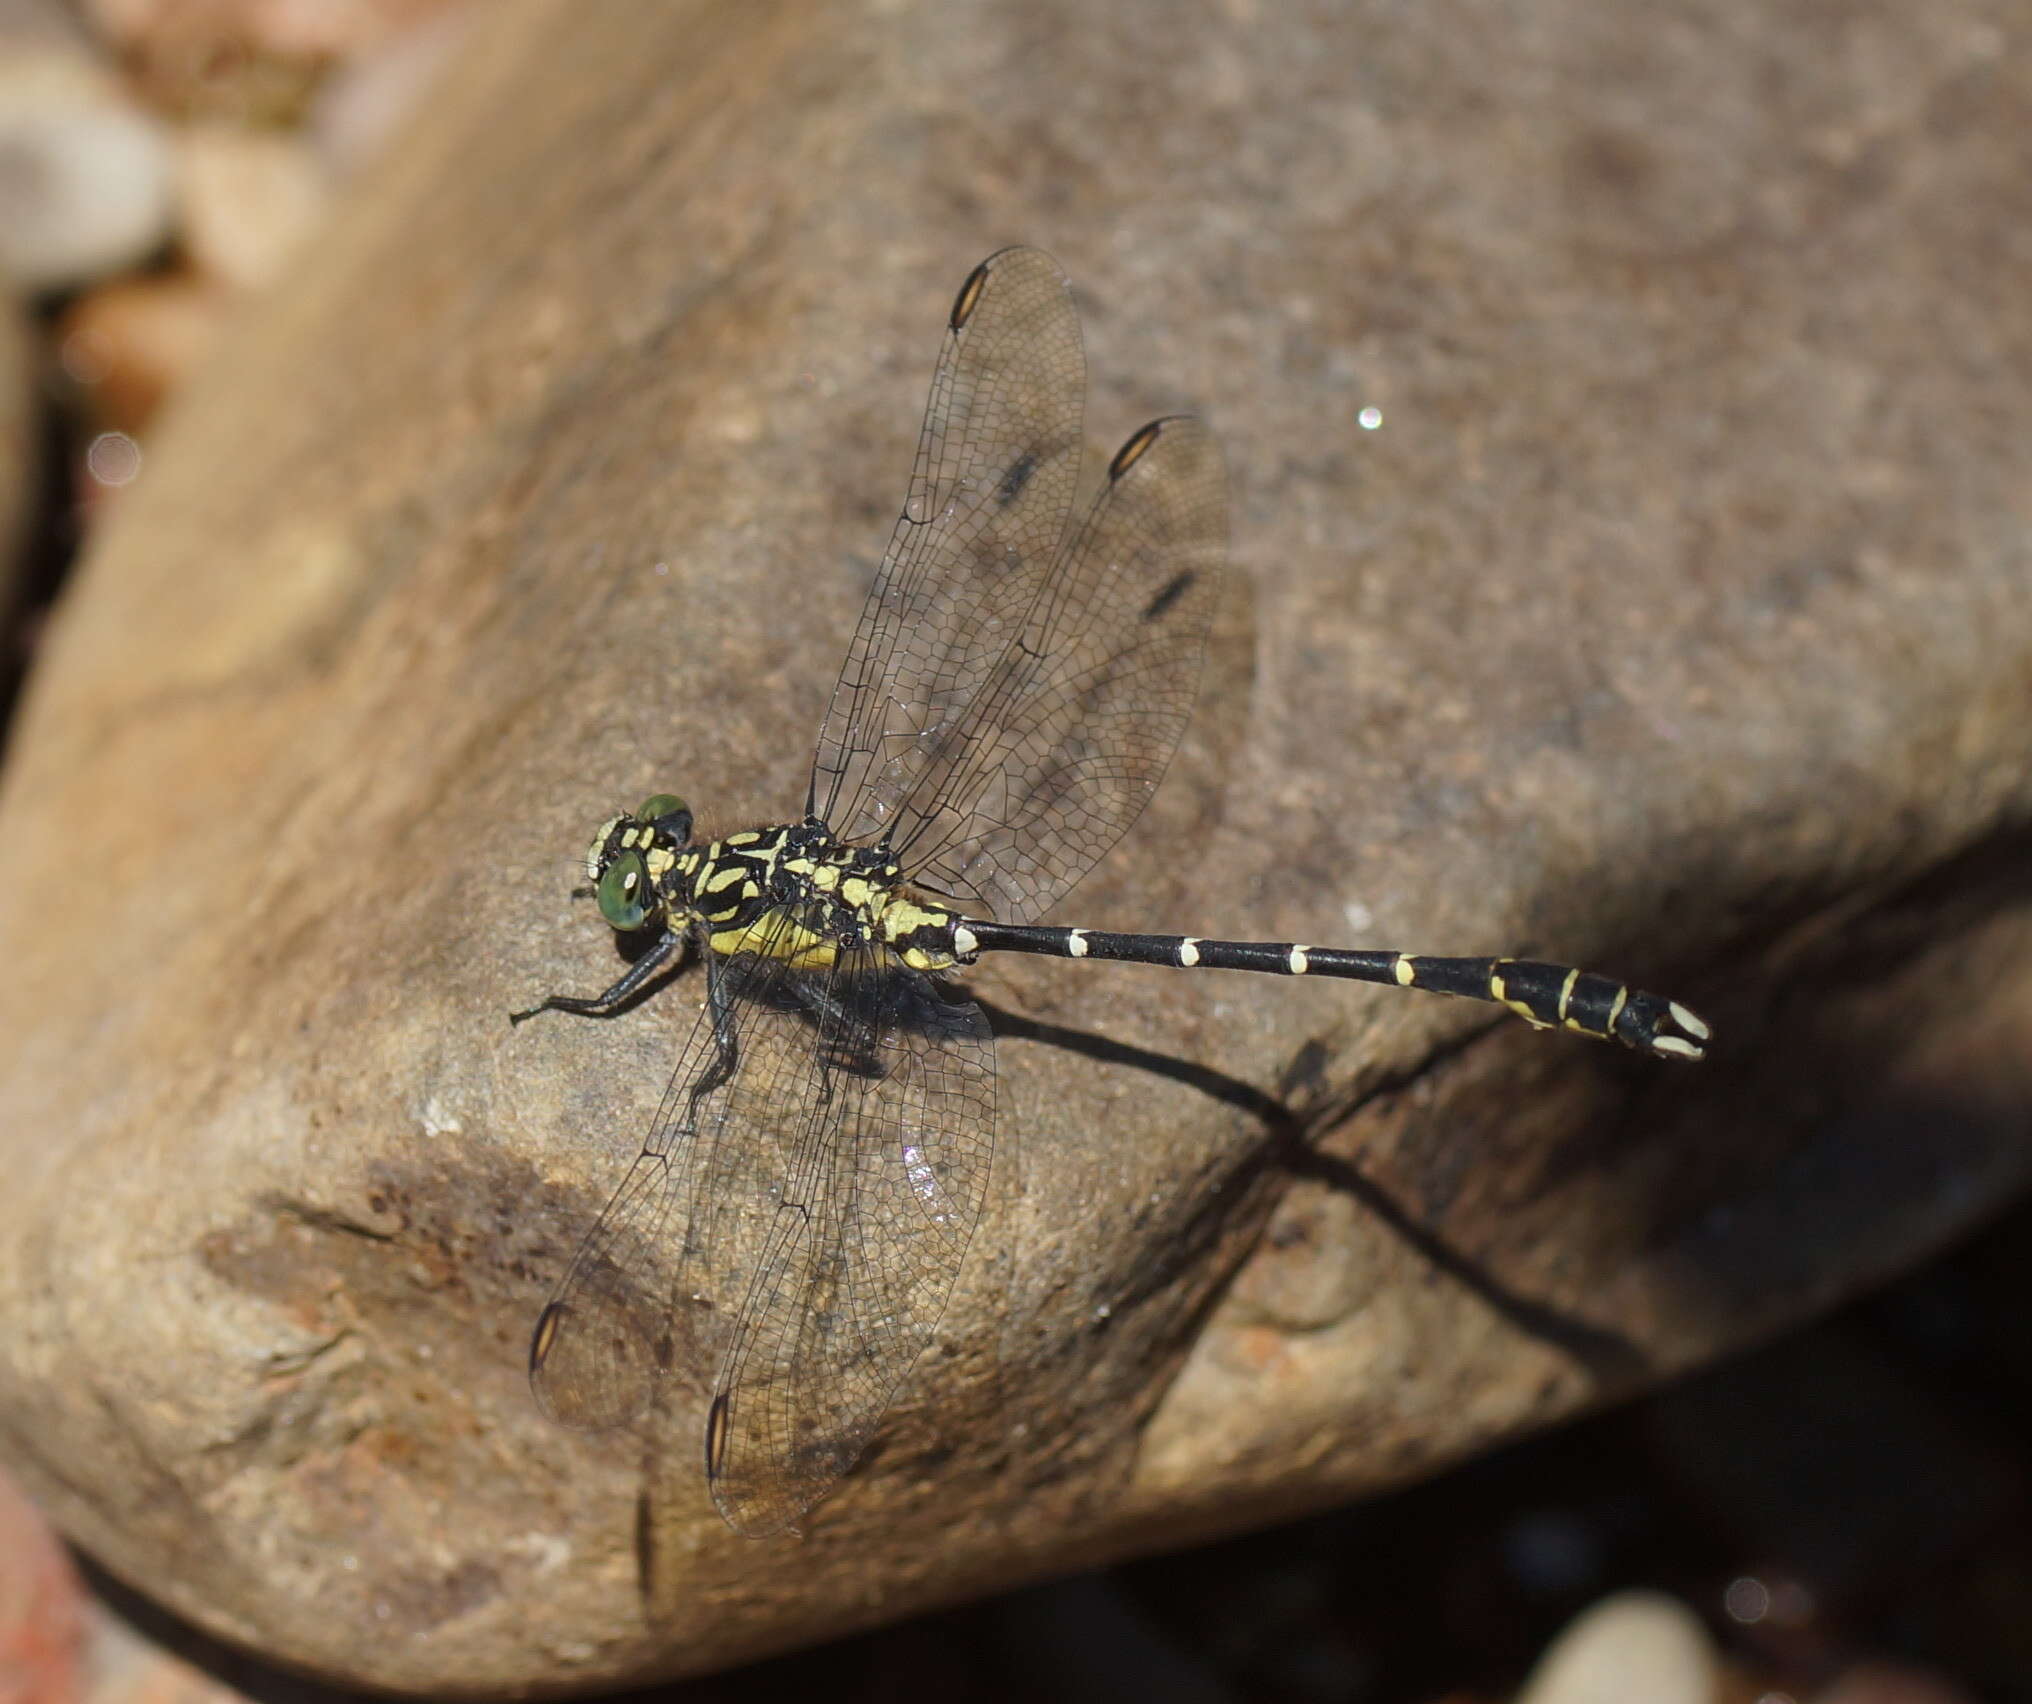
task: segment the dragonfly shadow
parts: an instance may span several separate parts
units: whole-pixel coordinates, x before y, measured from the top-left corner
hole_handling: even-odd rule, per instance
[[[1520,1332],[1571,1357],[1605,1388],[1619,1388],[1649,1373],[1649,1361],[1628,1338],[1514,1290],[1419,1219],[1352,1160],[1321,1151],[1312,1140],[1312,1123],[1276,1095],[1218,1070],[1092,1032],[1038,1021],[984,1000],[979,1003],[999,1039],[1027,1040],[1176,1081],[1244,1114],[1258,1125],[1262,1133],[1232,1173],[1232,1185],[1214,1193],[1192,1222],[1196,1233],[1181,1237],[1127,1303],[1162,1285],[1183,1261],[1215,1245],[1218,1227],[1258,1195],[1254,1186],[1277,1175],[1314,1182],[1349,1196],[1432,1266],[1470,1292]]]

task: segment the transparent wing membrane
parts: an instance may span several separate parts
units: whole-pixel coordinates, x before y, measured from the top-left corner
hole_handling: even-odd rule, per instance
[[[1025,922],[1045,913],[1126,833],[1154,794],[1187,724],[1197,692],[1207,633],[1220,598],[1226,539],[1224,470],[1216,442],[1201,422],[1178,416],[1148,425],[1117,455],[1114,473],[1048,576],[1019,637],[997,659],[963,718],[963,736],[920,754],[910,789],[896,812],[895,847],[900,860],[932,889],[976,900],[992,916]]]
[[[803,1071],[791,1067],[761,1095],[774,1108],[794,1105],[749,1283],[709,1410],[707,1470],[715,1501],[730,1525],[754,1535],[783,1530],[827,1493],[859,1455],[942,1315],[985,1201],[993,1150],[993,1038],[977,1006],[902,966],[855,954],[833,971]]]
[[[529,1358],[532,1388],[544,1413],[566,1425],[599,1430],[629,1423],[647,1407],[654,1377],[676,1366],[698,1378],[721,1354],[732,1303],[700,1261],[699,1250],[720,1240],[711,1202],[700,1198],[695,1184],[726,1167],[712,1158],[727,1131],[734,1089],[751,1053],[767,1052],[775,1024],[756,1015],[774,1012],[778,988],[790,973],[787,960],[722,960],[703,952],[708,993],[641,1149],[627,1176],[580,1245],[538,1323]]]
[[[1041,916],[1124,834],[1155,790],[1191,712],[1207,631],[1218,600],[1226,538],[1224,469],[1211,433],[1189,417],[1153,422],[1124,445],[1086,518],[1070,523],[1083,443],[1084,366],[1071,296],[1056,263],[1033,249],[996,254],[962,288],[931,393],[909,497],[863,615],[821,734],[812,785],[819,811],[848,841],[888,843],[925,884],[1013,922]]]
[[[905,504],[860,619],[819,737],[811,782],[815,812],[849,839],[876,840],[888,826],[887,810],[909,787],[927,752],[953,740],[983,677],[1013,637],[1052,564],[1071,509],[1081,461],[1086,373],[1077,317],[1066,278],[1049,255],[1018,247],[993,255],[970,275],[955,303],[928,402]]]
[[[853,1463],[942,1314],[984,1202],[993,1149],[992,1037],[977,1007],[904,966],[864,951],[823,972],[791,969],[788,958],[752,952],[706,962],[713,985],[641,1154],[580,1248],[536,1327],[530,1380],[544,1412],[564,1424],[597,1429],[629,1423],[646,1409],[654,1378],[675,1370],[710,1388],[707,1470],[716,1504],[734,1528],[757,1537],[789,1528]]]

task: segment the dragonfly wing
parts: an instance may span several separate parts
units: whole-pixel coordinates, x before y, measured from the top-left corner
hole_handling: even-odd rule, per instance
[[[1143,427],[1111,461],[1107,483],[1081,523],[1070,525],[1083,431],[1084,365],[1073,301],[1056,263],[1034,249],[1007,249],[985,261],[962,286],[933,385],[904,514],[867,603],[822,730],[813,775],[812,806],[850,843],[887,842],[915,878],[1007,921],[1033,921],[1064,895],[1128,829],[1156,789],[1190,714],[1226,555],[1225,477],[1215,439],[1199,421],[1177,416]]]
[[[738,994],[747,991],[725,962],[702,950],[708,993],[643,1145],[622,1184],[579,1246],[563,1278],[539,1317],[530,1348],[529,1371],[533,1394],[546,1416],[569,1426],[599,1430],[629,1423],[647,1407],[655,1378],[676,1364],[709,1364],[718,1344],[678,1344],[673,1337],[679,1324],[711,1324],[674,1317],[673,1308],[685,1244],[691,1174],[702,1146],[716,1141],[742,1061]]]
[[[705,958],[709,993],[642,1149],[540,1317],[532,1343],[529,1376],[540,1407],[556,1421],[586,1429],[626,1425],[644,1412],[657,1377],[672,1372],[712,1390],[707,1429],[708,1476],[718,1508],[734,1528],[755,1535],[784,1530],[826,1494],[859,1455],[943,1313],[985,1199],[994,1143],[992,1034],[976,1005],[883,954],[845,951],[830,970],[800,970],[769,952]]]
[[[927,764],[898,816],[910,826],[893,841],[899,858],[927,887],[980,901],[989,915],[1013,922],[1033,921],[1064,896],[1127,831],[1155,793],[1192,713],[1210,624],[1220,601],[1226,553],[1226,478],[1217,440],[1201,420],[1178,415],[1153,422],[1131,437],[1111,463],[1110,479],[1058,558],[1020,635],[1003,653],[965,719],[966,734]]]
[[[955,303],[929,398],[906,502],[866,603],[820,733],[812,777],[812,808],[848,839],[879,839],[930,758],[946,744],[1009,640],[1020,631],[1065,532],[1080,472],[1086,375],[1078,323],[1067,280],[1052,258],[1033,248],[997,252],[970,274]]]
[[[764,1086],[790,1139],[768,1207],[769,1220],[707,1415],[706,1466],[715,1503],[731,1526],[755,1537],[788,1529],[832,1489],[861,1453],[945,1310],[985,1199],[993,1152],[993,1039],[978,1006],[894,961],[865,953],[846,955],[821,984],[807,988],[818,1063]]]

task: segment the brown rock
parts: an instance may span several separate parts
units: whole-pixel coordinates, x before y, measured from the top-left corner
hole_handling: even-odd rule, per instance
[[[0,1672],[9,1704],[66,1704],[80,1696],[85,1627],[84,1598],[77,1573],[61,1540],[8,1477],[0,1474]]]
[[[65,310],[58,327],[59,358],[67,375],[78,386],[96,425],[137,433],[214,348],[235,307],[230,293],[219,284],[183,271],[112,281],[82,295]]]
[[[1974,1704],[1973,1696],[1940,1676],[1911,1667],[1883,1662],[1858,1664],[1831,1687],[1815,1695],[1811,1704]]]
[[[332,67],[385,50],[393,41],[427,24],[456,0],[313,0],[312,4],[276,3],[272,0],[81,0],[82,9],[101,34],[115,45],[159,107],[184,116],[208,116],[253,125],[287,124],[301,117]]]
[[[97,27],[131,53],[159,56],[219,49],[225,43],[281,58],[318,62],[371,50],[418,20],[443,10],[448,0],[323,0],[317,5],[277,4],[272,0],[81,0],[82,8]]]
[[[1996,284],[2002,234],[2027,229],[2029,74],[1983,4],[1848,9],[1840,22],[1704,8],[1177,13],[1176,8],[592,9],[559,1],[505,13],[401,154],[369,174],[316,257],[189,392],[67,601],[0,794],[0,893],[38,897],[0,919],[3,1160],[0,1437],[62,1526],[130,1579],[226,1635],[331,1676],[436,1693],[599,1684],[710,1666],[1012,1581],[1384,1486],[1770,1331],[1913,1259],[2023,1185],[2032,1034],[2032,929],[2024,908],[2032,642],[2025,563],[2032,306]],[[1185,402],[1212,413],[1232,456],[1237,560],[1256,597],[1224,622],[1200,719],[1144,826],[1064,908],[1071,922],[1573,955],[1686,996],[1719,1025],[1716,1060],[1678,1071],[1388,991],[1037,962],[982,970],[1002,1030],[1000,1128],[1013,1161],[942,1331],[869,1455],[796,1545],[733,1538],[700,1486],[697,1401],[679,1384],[650,1441],[551,1429],[522,1378],[528,1325],[655,1103],[692,986],[608,1024],[503,1020],[548,987],[596,988],[618,961],[566,890],[592,819],[674,783],[729,823],[797,810],[811,733],[902,481],[940,316],[966,266],[1010,236],[1048,244],[1083,288],[1098,437]]]

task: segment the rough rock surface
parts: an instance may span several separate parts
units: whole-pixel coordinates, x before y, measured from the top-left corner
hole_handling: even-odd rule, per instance
[[[591,1684],[707,1667],[1037,1573],[1246,1524],[1399,1480],[1775,1329],[1922,1254],[2023,1184],[2032,1050],[2032,564],[2032,299],[1996,285],[2027,263],[2032,77],[2001,3],[1748,13],[1726,5],[1353,8],[589,6],[544,0],[491,22],[425,124],[366,179],[315,257],[183,399],[62,610],[0,793],[0,1165],[0,1449],[67,1531],[124,1576],[215,1630],[337,1678],[439,1694]],[[1714,1063],[1676,1071],[1447,1004],[1373,990],[1034,962],[975,978],[999,1013],[1005,1181],[942,1331],[871,1454],[795,1545],[735,1539],[705,1501],[687,1391],[655,1439],[563,1435],[535,1414],[521,1369],[530,1321],[661,1089],[686,991],[609,1024],[504,1022],[535,991],[599,986],[617,961],[569,887],[591,821],[669,784],[733,822],[796,809],[811,732],[900,487],[949,291],[974,259],[1017,238],[1053,248],[1083,288],[1098,438],[1181,403],[1210,412],[1232,457],[1237,562],[1256,592],[1223,623],[1201,716],[1145,826],[1066,907],[1074,921],[1462,950],[1524,946],[1596,963],[1689,998],[1720,1027]]]

